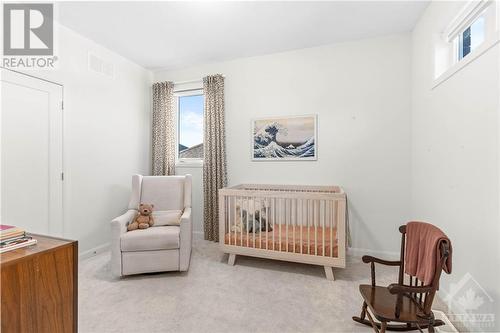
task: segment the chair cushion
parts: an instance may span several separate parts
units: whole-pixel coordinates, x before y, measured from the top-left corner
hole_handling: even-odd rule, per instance
[[[180,220],[182,215],[182,211],[180,210],[168,210],[166,211],[153,211],[154,224],[155,228],[156,226],[175,225],[180,225]]]
[[[153,227],[146,229],[140,229],[124,233],[121,237],[121,249],[123,252],[134,251],[166,250],[173,249],[178,249],[180,246],[180,227],[176,226],[160,226],[158,227]]]

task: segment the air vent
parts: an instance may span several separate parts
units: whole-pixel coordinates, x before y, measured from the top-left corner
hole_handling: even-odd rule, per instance
[[[114,64],[106,61],[98,56],[94,54],[89,52],[88,57],[88,69],[93,72],[99,73],[103,75],[107,76],[111,78],[114,78],[115,73]]]

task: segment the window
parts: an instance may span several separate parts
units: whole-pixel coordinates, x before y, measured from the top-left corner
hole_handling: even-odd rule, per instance
[[[480,16],[468,27],[461,33],[457,36],[455,42],[458,46],[458,49],[456,55],[459,58],[456,60],[461,60],[466,56],[472,51],[473,51],[484,42],[485,38],[485,16]]]
[[[434,48],[434,77],[433,88],[435,88],[444,82],[471,62],[478,58],[485,53],[500,41],[500,23],[498,19],[500,10],[500,2],[488,0],[471,0],[465,4],[445,29],[444,31],[439,33],[433,40]]]
[[[176,94],[177,102],[177,107],[178,129],[177,133],[178,143],[178,162],[190,162],[201,161],[203,158],[203,121],[204,99],[203,90],[193,90]]]

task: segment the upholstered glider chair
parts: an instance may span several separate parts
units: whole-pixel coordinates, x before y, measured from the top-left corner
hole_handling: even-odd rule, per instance
[[[187,271],[189,267],[192,243],[191,192],[191,175],[181,176],[148,176],[134,175],[132,179],[132,192],[127,212],[111,221],[111,268],[113,275],[118,277],[135,274],[168,271]],[[127,231],[128,224],[132,222],[137,214],[140,203],[154,204],[153,215],[155,222],[154,226],[144,229],[139,229],[132,231]]]

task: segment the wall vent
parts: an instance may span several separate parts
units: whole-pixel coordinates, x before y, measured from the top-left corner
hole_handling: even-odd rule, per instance
[[[89,51],[88,58],[88,69],[93,72],[99,73],[103,75],[107,76],[113,79],[115,75],[115,71],[114,64],[106,61],[100,57],[90,52]]]

